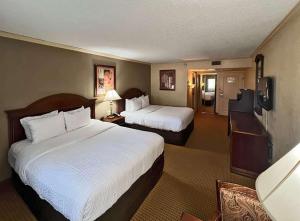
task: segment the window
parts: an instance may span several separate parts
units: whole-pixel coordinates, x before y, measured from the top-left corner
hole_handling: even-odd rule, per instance
[[[207,90],[210,91],[215,91],[215,79],[213,78],[209,79],[207,81]]]

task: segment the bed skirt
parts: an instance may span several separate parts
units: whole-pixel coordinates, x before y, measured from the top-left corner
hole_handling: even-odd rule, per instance
[[[137,124],[127,124],[124,126],[131,128],[146,131],[152,132],[156,133],[160,135],[164,138],[165,143],[179,145],[184,146],[186,142],[189,137],[190,133],[193,131],[194,127],[194,118],[189,125],[183,130],[179,132],[176,132],[158,129],[148,127],[139,125]]]
[[[164,165],[164,153],[162,153],[155,161],[150,169],[137,180],[117,201],[114,205],[98,218],[95,220],[100,221],[127,221],[131,218],[152,189],[158,181],[162,174]],[[21,196],[37,219],[45,221],[65,221],[67,220],[62,214],[57,211],[46,201],[41,199],[38,195],[30,186],[26,186],[20,179],[17,173],[13,172],[12,178],[15,187],[17,191]]]

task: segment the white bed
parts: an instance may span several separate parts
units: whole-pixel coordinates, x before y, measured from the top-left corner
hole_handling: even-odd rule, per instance
[[[215,92],[205,92],[203,89],[202,91],[202,99],[205,101],[213,101],[215,98]]]
[[[136,124],[152,128],[171,131],[175,132],[179,132],[185,129],[192,121],[194,117],[194,112],[192,108],[184,107],[161,106],[159,105],[151,105],[133,112],[129,111],[125,111],[121,112],[121,116],[125,116],[125,122],[129,124]]]
[[[41,199],[46,199],[53,207],[67,218],[73,221],[94,220],[101,215],[115,203],[121,195],[125,193],[135,181],[149,169],[153,163],[163,152],[164,142],[162,137],[156,134],[122,127],[109,123],[101,122],[98,120],[92,120],[89,125],[65,134],[34,144],[26,140],[20,141],[12,145],[9,152],[9,162],[21,179],[23,183],[32,187],[38,194]]]

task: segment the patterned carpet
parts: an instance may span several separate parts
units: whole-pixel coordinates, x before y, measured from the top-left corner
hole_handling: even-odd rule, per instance
[[[198,114],[195,118],[195,128],[185,147],[171,145],[165,144],[165,165],[164,172],[160,180],[141,206],[131,221],[172,221],[179,220],[181,213],[184,211],[189,213],[204,220],[211,219],[216,210],[216,199],[215,182],[217,178],[225,181],[229,181],[251,187],[254,187],[254,180],[230,173],[229,168],[229,142],[227,136],[227,118],[225,117],[208,114]]]
[[[198,114],[195,118],[195,128],[188,141],[185,147],[170,145],[166,144],[165,149],[165,165],[164,172],[161,178],[134,216],[131,221],[177,221],[183,211],[190,213],[204,220],[210,219],[216,210],[216,206],[215,179],[230,181],[252,187],[254,186],[254,180],[250,179],[230,173],[229,168],[229,142],[226,135],[227,129],[227,118],[210,114]],[[9,183],[0,186],[0,221],[34,221],[35,219]]]
[[[3,221],[34,221],[36,220],[20,197],[15,191],[10,182],[11,181],[5,181],[1,183],[0,188],[0,220]]]

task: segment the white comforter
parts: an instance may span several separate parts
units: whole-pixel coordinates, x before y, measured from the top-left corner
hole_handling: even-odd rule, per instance
[[[163,151],[164,142],[162,137],[153,133],[145,132],[117,126],[114,124],[101,122],[93,119],[90,125],[60,136],[45,141],[38,144],[32,144],[27,140],[16,143],[12,146],[9,152],[9,162],[25,184],[30,186],[39,194],[40,198],[47,200],[53,207],[67,218],[73,221],[93,220],[101,215],[114,204],[121,195],[126,192],[135,181],[150,168],[155,160]]]
[[[194,112],[192,108],[184,107],[161,106],[157,105],[150,105],[146,107],[137,111],[132,112],[126,111],[121,112],[121,115],[125,117],[125,122],[131,124],[136,124],[144,126],[158,129],[167,130],[178,132],[184,130],[192,121],[194,116]]]

